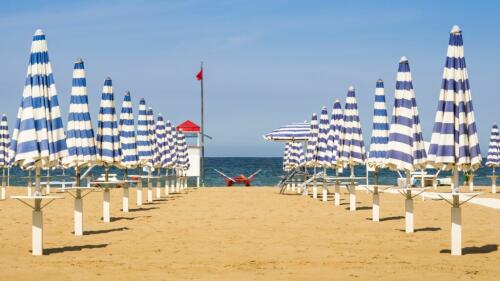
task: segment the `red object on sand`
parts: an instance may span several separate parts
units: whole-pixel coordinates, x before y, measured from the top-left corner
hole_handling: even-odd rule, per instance
[[[222,176],[226,184],[226,186],[232,186],[235,184],[243,184],[246,186],[250,186],[252,182],[255,179],[256,175],[262,170],[259,170],[251,175],[252,176],[246,177],[245,175],[241,174],[237,176],[233,177],[229,177],[223,173],[215,169],[214,170]]]

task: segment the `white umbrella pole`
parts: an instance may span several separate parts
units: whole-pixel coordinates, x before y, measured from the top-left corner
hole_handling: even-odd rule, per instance
[[[496,176],[497,178],[496,174],[495,167],[493,167],[493,172],[491,178],[492,183],[491,190],[492,193],[496,193]]]
[[[165,171],[165,179],[164,188],[165,196],[168,196],[169,194],[169,177],[168,168],[166,168]]]
[[[74,203],[74,232],[75,236],[82,236],[83,234],[83,201],[81,191],[82,190],[78,189],[77,188]],[[75,169],[75,187],[79,188],[80,186],[80,167],[77,165]]]
[[[5,168],[3,168],[2,171],[2,185],[0,198],[1,200],[5,200],[6,198],[6,181]]]
[[[106,185],[103,192],[103,222],[108,223],[110,222],[110,190]],[[109,178],[109,168],[107,164],[105,166],[105,181],[108,182]]]
[[[31,170],[28,170],[28,177],[27,192],[27,196],[32,196],[32,183],[31,174]]]
[[[161,197],[161,168],[158,168],[157,175],[158,178],[156,180],[156,199],[160,199]]]
[[[328,194],[326,178],[326,168],[324,168],[323,171],[323,183],[322,196],[322,200],[323,202],[327,202],[327,198]]]
[[[335,181],[335,192],[334,205],[336,206],[340,206],[340,188],[339,181],[337,178]],[[338,177],[339,176],[338,169],[337,167],[336,169],[336,177]]]
[[[7,168],[7,186],[10,186],[10,168],[11,167]]]
[[[46,185],[46,193],[47,195],[50,194],[50,168],[47,169]]]
[[[32,255],[38,256],[43,254],[43,213],[41,207],[41,203],[42,199],[40,198],[35,199],[35,204],[34,208],[32,212]],[[36,189],[35,192],[35,196],[42,196],[41,192],[40,181],[40,165],[36,163],[35,178],[35,185]]]
[[[452,176],[454,189],[452,195],[452,202],[453,204],[451,210],[451,255],[462,255],[461,243],[462,241],[461,234],[462,234],[461,211],[459,199],[459,175],[458,168],[454,167]]]
[[[351,179],[349,185],[349,191],[350,207],[350,211],[356,211],[356,188],[354,183],[354,179]],[[350,165],[351,172],[350,177],[353,178],[354,178],[355,174],[354,173],[354,165]]]
[[[411,175],[410,171],[406,171],[406,189],[405,194],[406,196],[405,201],[405,225],[406,223],[405,229],[406,233],[413,233],[414,231],[414,204],[411,191]]]
[[[316,172],[316,165],[314,168],[313,175],[314,173],[313,188],[313,198],[316,199],[317,197],[317,184],[316,175],[317,177]]]
[[[380,216],[380,202],[378,184],[379,175],[378,172],[378,167],[375,167],[374,174],[373,172],[374,178],[374,187],[372,197],[373,195],[372,214],[372,220],[375,222],[379,222]]]
[[[152,181],[151,177],[152,175],[152,171],[150,167],[148,170],[147,188],[147,202],[150,203],[153,201]]]
[[[178,169],[176,169],[175,176],[175,182],[176,192],[179,193],[180,191],[180,183],[181,185],[180,180],[181,180],[180,173]]]
[[[125,182],[123,189],[122,204],[122,211],[125,212],[129,212],[129,184],[128,182]],[[126,168],[124,172],[124,179],[127,181],[128,177],[128,169]]]
[[[142,196],[143,194],[142,189],[143,185],[142,178],[140,175],[139,178],[136,188],[136,204],[137,206],[141,206],[142,204]]]

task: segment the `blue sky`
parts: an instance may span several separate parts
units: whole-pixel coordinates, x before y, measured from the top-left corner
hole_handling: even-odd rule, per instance
[[[465,51],[483,154],[486,153],[491,125],[500,121],[500,90],[492,86],[500,77],[497,68],[500,62],[498,29],[500,22],[497,12],[500,7],[495,1],[415,1],[199,1],[4,1],[0,10],[0,30],[2,37],[0,48],[2,85],[0,110],[7,113],[12,127],[21,97],[32,35],[37,28],[42,28],[47,36],[51,60],[64,118],[69,107],[72,67],[76,58],[82,57],[86,64],[89,97],[92,115],[96,119],[102,86],[106,75],[113,78],[115,98],[119,107],[125,90],[131,91],[136,113],[139,98],[144,97],[154,110],[176,123],[189,119],[199,122],[199,84],[194,78],[202,59],[205,63],[206,132],[215,138],[207,143],[207,155],[212,156],[281,156],[283,145],[265,142],[262,135],[283,124],[309,119],[312,112],[319,112],[323,104],[330,109],[335,99],[344,100],[349,85],[355,85],[365,142],[369,144],[375,83],[378,78],[384,78],[389,109],[392,103],[398,60],[403,55],[409,58],[425,139],[430,139],[446,52],[449,31],[455,23],[463,29]]]

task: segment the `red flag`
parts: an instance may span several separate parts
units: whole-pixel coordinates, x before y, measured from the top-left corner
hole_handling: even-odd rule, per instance
[[[201,69],[196,76],[197,81],[198,80],[202,80],[203,78],[203,69]]]

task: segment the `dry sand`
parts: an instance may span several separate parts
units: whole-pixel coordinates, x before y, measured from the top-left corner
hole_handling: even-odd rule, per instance
[[[135,207],[135,191],[131,191],[132,213],[120,213],[121,190],[112,191],[112,223],[106,224],[100,221],[102,193],[95,192],[84,199],[85,236],[73,237],[72,199],[59,200],[44,210],[44,242],[46,256],[31,257],[31,214],[28,208],[11,199],[0,202],[0,280],[274,280],[500,280],[500,211],[474,205],[466,205],[463,209],[463,238],[464,256],[454,257],[449,254],[450,207],[442,201],[427,201],[415,200],[415,221],[417,233],[404,234],[403,199],[401,195],[381,194],[381,223],[371,222],[370,193],[358,192],[359,211],[348,212],[347,196],[343,194],[341,207],[334,207],[332,201],[322,202],[299,195],[277,195],[277,189],[247,187],[202,189],[184,194],[172,195],[166,200],[144,205],[140,208]],[[9,189],[9,195],[20,192]]]

